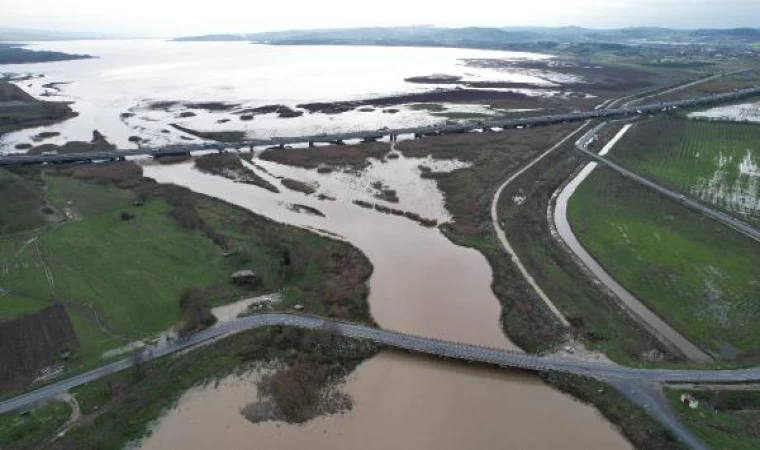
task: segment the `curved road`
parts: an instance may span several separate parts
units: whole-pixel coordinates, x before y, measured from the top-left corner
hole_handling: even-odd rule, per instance
[[[570,326],[568,321],[532,277],[515,252],[508,240],[499,222],[498,211],[498,206],[503,191],[515,180],[561,146],[591,123],[587,121],[556,144],[547,150],[511,176],[500,185],[496,191],[492,200],[491,207],[491,220],[498,239],[503,248],[510,256],[512,261],[517,267],[522,275],[561,324],[566,327]]]

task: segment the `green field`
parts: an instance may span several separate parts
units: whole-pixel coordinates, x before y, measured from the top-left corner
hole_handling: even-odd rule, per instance
[[[666,361],[672,361],[676,356],[669,353],[646,331],[633,322],[606,293],[590,279],[551,234],[547,213],[552,195],[564,182],[581,162],[577,153],[571,148],[565,148],[550,155],[513,182],[503,191],[498,208],[500,222],[514,250],[537,283],[572,325],[574,334],[580,336],[588,348],[602,352],[621,365],[637,365],[648,362],[644,356],[655,349],[660,351]],[[541,303],[536,297],[533,301]]]
[[[760,315],[760,245],[730,229],[603,168],[595,172],[580,187],[569,203],[569,220],[579,240],[608,272],[667,321],[698,345],[714,354],[740,361],[750,361],[760,347],[760,333],[756,332]]]
[[[675,389],[667,389],[665,394],[682,422],[710,447],[716,449],[747,450],[757,449],[760,441],[760,391],[683,391]],[[681,403],[680,397],[683,392],[688,392],[700,401],[697,409],[693,410]]]
[[[0,415],[0,448],[7,449],[34,449],[39,448],[53,437],[56,433],[67,421],[71,413],[71,407],[66,403],[58,401],[53,401],[45,404],[31,408],[25,414],[21,415],[17,412]]]
[[[18,181],[7,185],[9,196],[20,184],[29,188],[30,195],[17,199],[15,208],[31,210],[25,223],[31,230],[0,236],[0,320],[11,320],[58,303],[65,305],[81,346],[74,356],[74,366],[85,367],[101,364],[103,352],[135,340],[149,338],[181,322],[184,316],[179,304],[181,293],[190,287],[206,291],[211,307],[266,292],[282,291],[285,297],[279,308],[288,309],[296,302],[306,305],[309,312],[370,322],[364,283],[372,269],[365,257],[348,245],[270,221],[225,203],[184,191],[163,197],[159,195],[149,196],[142,206],[133,205],[137,193],[110,185],[88,183],[68,176],[32,172],[17,174],[0,171],[0,175]],[[230,282],[229,274],[244,268],[252,268],[261,275],[262,284],[255,288],[237,287]],[[177,210],[177,203],[194,211],[207,229],[183,226],[175,216],[187,216],[187,210]],[[55,221],[42,220],[37,210],[43,202],[54,209]],[[222,240],[239,254],[226,258],[216,240]],[[322,298],[326,283],[333,283],[332,298]],[[334,261],[349,262],[350,268],[336,267]],[[132,220],[123,220],[122,212],[133,214]],[[282,263],[285,253],[289,261],[287,267]]]
[[[652,120],[635,125],[611,152],[611,158],[636,172],[654,179],[693,197],[714,205],[742,219],[760,224],[760,125],[724,122],[710,122],[672,118]]]

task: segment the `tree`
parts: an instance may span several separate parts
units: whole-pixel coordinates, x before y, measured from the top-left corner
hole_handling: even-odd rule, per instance
[[[137,348],[132,351],[131,357],[132,365],[134,369],[135,378],[139,379],[143,378],[146,374],[147,370],[146,364],[148,360],[148,355],[149,351],[143,348]]]

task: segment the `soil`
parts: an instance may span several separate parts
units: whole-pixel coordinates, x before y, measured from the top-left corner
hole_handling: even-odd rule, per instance
[[[61,362],[61,352],[72,351],[78,348],[79,344],[65,308],[61,305],[54,305],[35,314],[22,317],[12,321],[0,322],[0,392],[6,392],[22,387],[33,381],[42,369]]]

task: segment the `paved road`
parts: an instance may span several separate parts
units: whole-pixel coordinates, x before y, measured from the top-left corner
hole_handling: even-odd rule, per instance
[[[509,368],[541,372],[550,371],[589,376],[602,380],[620,383],[632,382],[659,383],[715,383],[760,382],[760,368],[729,370],[676,370],[631,368],[596,362],[576,360],[553,356],[542,356],[422,337],[360,325],[333,321],[315,317],[290,314],[261,314],[238,319],[203,331],[184,340],[146,350],[146,356],[154,359],[196,346],[202,343],[246,330],[278,325],[309,329],[329,329],[350,338],[365,339],[394,348],[424,354]],[[21,409],[39,401],[49,399],[70,389],[128,368],[132,365],[132,359],[128,358],[18,396],[0,403],[0,413]]]
[[[559,322],[568,328],[570,324],[561,312],[537,283],[522,263],[508,240],[504,231],[499,222],[498,207],[502,193],[510,184],[550,154],[563,145],[570,139],[586,127],[591,121],[587,121],[556,144],[547,150],[511,176],[500,185],[496,191],[492,200],[490,213],[493,228],[501,245],[504,249],[525,279]]]
[[[760,242],[760,231],[746,223],[725,213],[718,211],[692,199],[691,199],[680,193],[667,188],[649,179],[635,173],[591,151],[587,149],[589,139],[577,141],[576,145],[578,149],[594,160],[603,164],[622,175],[632,180],[658,192],[663,195],[679,202],[684,205],[728,226],[756,241]]]

